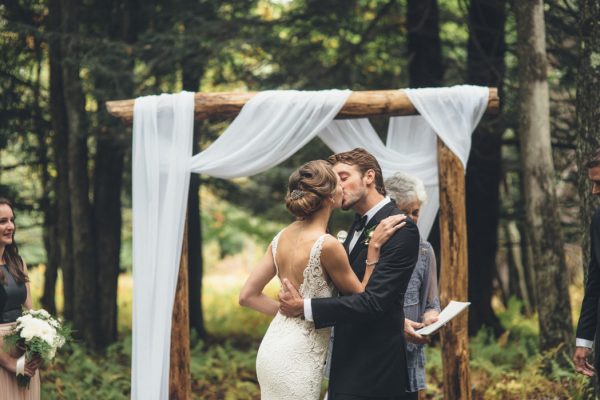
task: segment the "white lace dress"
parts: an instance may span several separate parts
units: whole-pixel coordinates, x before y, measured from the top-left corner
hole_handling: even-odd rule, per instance
[[[271,323],[262,341],[257,354],[256,367],[262,400],[300,400],[319,399],[324,365],[330,337],[330,328],[316,330],[313,323],[297,318],[289,318],[278,313]],[[300,286],[299,291],[303,298],[310,298],[331,297],[333,293],[333,285],[325,280],[320,258],[323,241],[327,235],[323,235],[316,240],[312,247],[308,263],[303,273],[304,280]],[[280,232],[272,241],[273,258],[275,259]],[[275,261],[278,277],[280,271]]]

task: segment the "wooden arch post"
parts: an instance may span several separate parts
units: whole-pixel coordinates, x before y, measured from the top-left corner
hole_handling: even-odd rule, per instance
[[[442,268],[440,276],[440,299],[444,307],[451,299],[466,301],[468,296],[468,265],[464,167],[458,157],[439,140],[437,145],[439,173],[441,262]],[[191,379],[189,365],[189,324],[187,260],[187,240],[187,228],[184,234],[183,247],[172,319],[170,374],[170,400],[186,400],[191,398]],[[452,400],[471,400],[469,362],[467,312],[463,314],[449,324],[441,333],[444,375],[444,398]],[[397,90],[352,92],[335,119],[354,118],[366,118],[376,116],[398,116],[417,115],[417,111],[403,91]],[[236,117],[244,104],[257,93],[195,93],[195,119],[200,120],[208,119],[215,120]],[[127,122],[132,122],[134,100],[107,101],[107,108],[110,114]],[[487,112],[497,113],[499,109],[499,98],[496,88],[490,88]]]

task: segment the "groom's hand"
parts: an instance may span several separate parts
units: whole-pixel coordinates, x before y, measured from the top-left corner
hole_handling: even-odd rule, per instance
[[[404,328],[404,332],[406,340],[413,343],[418,344],[425,344],[429,342],[428,338],[425,337],[417,333],[416,330],[422,328],[424,324],[413,321],[409,319],[405,318]]]
[[[576,371],[582,374],[590,377],[595,375],[595,370],[593,366],[588,362],[588,357],[591,353],[591,349],[583,347],[577,347],[573,356],[573,360]]]
[[[280,305],[279,309],[282,314],[288,317],[299,317],[303,316],[304,312],[304,300],[298,291],[294,286],[288,279],[284,278],[282,284],[282,288],[279,293],[279,297]]]

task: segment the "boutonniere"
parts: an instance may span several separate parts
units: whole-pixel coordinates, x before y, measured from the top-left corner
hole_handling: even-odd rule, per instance
[[[348,232],[344,230],[340,230],[337,234],[337,236],[336,237],[339,242],[343,244],[345,241],[348,235]]]
[[[364,243],[364,245],[368,246],[371,238],[372,238],[374,231],[378,225],[378,223],[369,228],[365,231],[365,235],[366,237],[363,243]]]

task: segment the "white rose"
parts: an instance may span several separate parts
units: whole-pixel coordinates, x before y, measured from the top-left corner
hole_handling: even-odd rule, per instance
[[[345,241],[348,235],[348,232],[344,230],[340,230],[337,234],[337,236],[336,237],[339,242],[343,244]]]
[[[55,329],[49,325],[46,321],[34,318],[30,318],[32,319],[23,324],[23,327],[20,335],[27,341],[33,340],[33,337],[37,337],[48,342],[49,344],[53,343],[48,341],[49,339],[54,340],[53,337],[55,333]]]
[[[49,331],[45,332],[41,335],[41,339],[43,340],[51,346],[54,346],[55,338],[55,334],[54,330]]]

